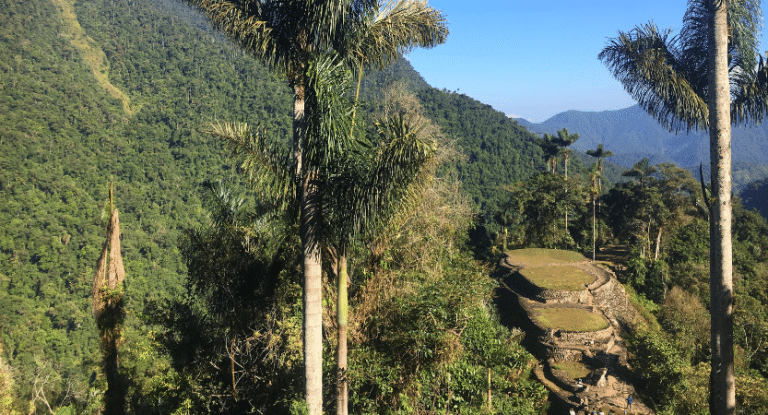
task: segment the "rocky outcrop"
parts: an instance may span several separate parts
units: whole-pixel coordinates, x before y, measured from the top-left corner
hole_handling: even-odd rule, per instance
[[[562,403],[561,408],[567,412],[569,408],[582,413],[589,413],[593,410],[605,412],[624,413],[627,396],[634,396],[631,414],[654,414],[635,394],[633,373],[627,361],[627,354],[622,333],[634,326],[642,318],[628,300],[626,292],[611,271],[587,261],[570,264],[583,270],[595,278],[581,290],[544,290],[522,275],[519,271],[536,265],[515,261],[514,251],[500,262],[499,280],[503,288],[510,291],[516,298],[516,303],[527,318],[527,330],[533,341],[528,344],[542,361],[541,367],[534,373]],[[608,327],[594,331],[569,331],[562,328],[545,327],[535,317],[537,312],[548,308],[572,309],[576,313],[595,313],[606,319]],[[590,370],[589,375],[579,379],[572,379],[566,371],[555,368],[569,363],[582,365]],[[547,264],[542,267],[563,264]]]

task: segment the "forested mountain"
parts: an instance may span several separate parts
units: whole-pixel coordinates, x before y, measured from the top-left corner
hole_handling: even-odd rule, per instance
[[[672,133],[665,129],[641,108],[636,105],[625,109],[595,112],[567,111],[556,115],[541,123],[535,124],[522,119],[517,120],[534,133],[551,133],[565,127],[580,134],[581,138],[572,147],[581,151],[596,147],[600,142],[617,155],[610,160],[628,168],[644,157],[648,157],[652,164],[671,162],[688,169],[697,170],[700,164],[709,165],[709,133],[699,131]],[[732,128],[732,144],[735,186],[740,189],[750,182],[768,176],[768,150],[765,145],[768,134],[768,123],[756,126]]]
[[[227,154],[198,131],[209,121],[221,117],[238,120],[259,119],[274,132],[287,131],[290,121],[290,97],[285,86],[268,72],[212,36],[160,11],[153,3],[141,1],[80,2],[3,0],[0,28],[0,221],[0,329],[7,361],[17,372],[17,385],[26,397],[41,384],[33,381],[55,374],[75,382],[86,382],[98,363],[97,331],[89,310],[91,282],[104,235],[108,182],[114,182],[123,227],[123,253],[129,280],[129,331],[137,327],[137,314],[151,298],[179,292],[185,268],[177,244],[182,230],[198,226],[206,218],[200,206],[199,185],[206,179],[240,181]],[[142,347],[129,341],[127,348]]]
[[[464,151],[466,159],[456,168],[464,189],[473,199],[476,204],[484,209],[494,211],[505,197],[504,186],[530,178],[533,172],[545,170],[544,155],[540,147],[534,143],[535,136],[517,123],[487,105],[461,94],[429,88],[421,90],[418,94],[427,115],[440,125],[444,133],[456,140],[456,145]]]
[[[91,285],[109,214],[106,204],[109,183],[115,183],[116,208],[120,211],[128,316],[125,369],[137,373],[167,370],[167,365],[154,359],[141,316],[145,307],[155,299],[181,295],[187,269],[179,247],[179,236],[210,221],[201,203],[201,183],[223,180],[236,190],[247,187],[228,151],[202,131],[214,120],[259,122],[276,142],[289,143],[292,102],[291,91],[281,79],[228,43],[208,27],[204,18],[184,5],[170,0],[0,0],[0,173],[0,333],[5,361],[14,369],[19,397],[46,399],[60,404],[84,398],[68,396],[73,391],[96,390],[100,357],[97,342],[98,331],[90,314]],[[502,201],[501,186],[527,178],[543,168],[543,153],[531,142],[533,136],[515,122],[466,97],[430,88],[404,59],[384,70],[371,72],[363,82],[363,99],[374,104],[383,87],[397,80],[418,93],[427,113],[468,154],[459,165],[444,167],[455,171],[478,206],[492,206]]]

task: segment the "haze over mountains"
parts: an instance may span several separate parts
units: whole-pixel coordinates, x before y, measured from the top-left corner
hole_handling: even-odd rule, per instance
[[[616,155],[609,160],[625,167],[630,167],[636,162],[644,157],[649,157],[652,163],[673,162],[680,166],[691,169],[697,168],[700,164],[709,165],[709,138],[707,132],[699,131],[672,133],[665,129],[641,108],[636,105],[625,109],[594,112],[588,112],[571,110],[556,115],[541,123],[532,123],[524,119],[516,120],[535,134],[551,133],[566,127],[571,133],[579,133],[580,139],[571,147],[582,152],[596,148],[599,143],[603,143],[606,149],[613,151]],[[748,182],[765,176],[768,159],[768,150],[765,144],[768,137],[768,123],[756,126],[732,128],[732,146],[734,165],[734,178],[741,187]]]

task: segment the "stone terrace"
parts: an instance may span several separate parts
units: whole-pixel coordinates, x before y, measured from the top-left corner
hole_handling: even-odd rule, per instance
[[[633,382],[635,378],[627,361],[627,353],[621,333],[632,327],[642,318],[629,302],[623,287],[611,272],[579,256],[566,258],[564,251],[552,251],[552,256],[548,258],[546,250],[521,250],[509,252],[500,263],[498,278],[503,290],[513,295],[515,302],[527,317],[527,330],[534,340],[529,342],[529,347],[543,361],[535,371],[536,375],[556,397],[554,409],[567,412],[571,408],[582,414],[589,414],[593,410],[622,415],[626,409],[626,397],[632,395],[634,399],[630,414],[654,414],[652,410],[643,404],[635,393]],[[534,267],[545,267],[557,272],[564,265],[575,267],[592,276],[592,282],[577,290],[561,290],[543,289],[530,279],[523,276],[520,271]],[[583,312],[599,314],[609,323],[606,328],[593,331],[568,331],[569,327],[548,327],[539,322],[536,316],[541,310],[550,308],[574,309],[574,323]],[[565,370],[557,370],[564,364],[576,364],[589,370],[589,375],[580,379],[572,379]]]

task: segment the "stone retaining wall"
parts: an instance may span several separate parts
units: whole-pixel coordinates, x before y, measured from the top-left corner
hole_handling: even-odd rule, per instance
[[[592,302],[592,297],[586,289],[575,291],[551,290],[542,290],[537,294],[537,299],[547,304],[562,304],[566,303],[575,304],[583,304],[590,305]]]
[[[607,318],[621,323],[626,327],[631,327],[642,318],[641,316],[631,304],[628,300],[624,287],[613,277],[608,280],[608,282],[597,288],[592,291],[593,300],[595,305],[600,307]]]

